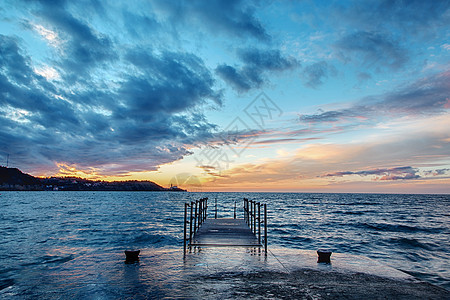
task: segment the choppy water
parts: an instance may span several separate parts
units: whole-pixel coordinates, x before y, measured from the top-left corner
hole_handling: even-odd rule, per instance
[[[209,216],[213,217],[215,198],[218,204],[218,217],[232,217],[234,201],[238,202],[238,216],[242,214],[241,209],[243,197],[267,203],[269,212],[269,245],[312,250],[325,247],[337,252],[364,255],[450,290],[450,264],[449,260],[450,246],[450,195],[401,195],[345,194],[261,193],[203,193],[149,192],[0,192],[0,291],[15,285],[19,278],[25,278],[32,284],[38,284],[41,277],[51,271],[53,276],[74,271],[64,267],[68,262],[81,257],[91,257],[96,253],[113,256],[129,248],[169,248],[182,246],[182,234],[183,202],[209,197]],[[104,271],[100,264],[95,267],[100,275]],[[84,277],[82,265],[77,274]]]

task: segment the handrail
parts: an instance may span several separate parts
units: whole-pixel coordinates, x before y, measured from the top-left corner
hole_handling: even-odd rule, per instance
[[[262,234],[261,229],[261,223],[265,224],[264,225],[263,242],[264,248],[267,255],[267,205],[265,204],[244,198],[244,202],[243,206],[244,212],[244,219],[247,224],[250,228],[253,234],[258,237],[258,241],[261,245],[262,240],[261,237]],[[263,219],[261,219],[261,207],[263,207]]]
[[[206,197],[195,201],[191,201],[190,203],[185,202],[184,219],[184,233],[183,244],[184,254],[186,251],[187,245],[191,243],[193,237],[203,223],[207,217],[207,212],[208,204],[207,202],[208,198]],[[190,210],[190,215],[188,221],[188,210]],[[188,234],[188,223],[189,225],[189,237]]]

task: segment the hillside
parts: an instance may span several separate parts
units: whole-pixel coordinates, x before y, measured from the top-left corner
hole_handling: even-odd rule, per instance
[[[102,181],[96,181],[73,177],[61,177],[39,178],[24,173],[16,168],[0,167],[0,190],[31,191],[56,190],[61,191],[186,191],[178,188],[167,189],[151,181],[116,181],[112,182]]]

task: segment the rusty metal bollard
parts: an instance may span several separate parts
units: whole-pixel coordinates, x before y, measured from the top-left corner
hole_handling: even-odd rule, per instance
[[[331,258],[332,251],[324,249],[319,249],[318,251],[317,249],[318,259],[317,263],[331,263],[330,256]]]
[[[139,261],[139,258],[140,250],[124,250],[126,257],[125,263],[131,263]]]

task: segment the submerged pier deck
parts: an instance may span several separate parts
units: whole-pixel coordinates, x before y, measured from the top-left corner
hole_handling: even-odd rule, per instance
[[[189,244],[189,246],[231,246],[243,247],[247,246],[254,247],[261,247],[261,244],[246,223],[244,219],[223,218],[219,219],[206,219]]]
[[[267,205],[243,198],[243,218],[237,218],[236,205],[236,200],[234,207],[234,218],[217,218],[217,205],[214,219],[209,219],[207,211],[208,207],[208,198],[202,198],[202,199],[185,204],[184,217],[184,252],[186,253],[187,248],[196,247],[263,247],[267,256]]]

